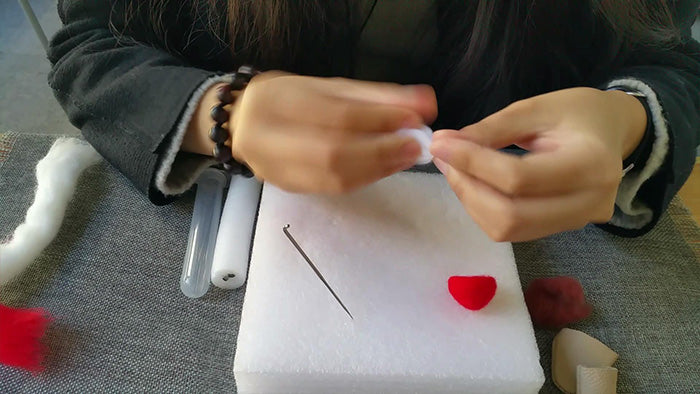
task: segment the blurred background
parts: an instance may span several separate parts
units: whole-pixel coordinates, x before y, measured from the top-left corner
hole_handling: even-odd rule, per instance
[[[47,86],[47,75],[50,69],[49,63],[46,59],[44,50],[31,25],[27,19],[18,1],[12,0],[0,0],[0,132],[10,131],[55,134],[74,134],[79,132],[69,122],[61,109],[54,99],[51,89]],[[57,0],[26,0],[33,10],[47,37],[50,37],[61,27],[56,8]],[[695,23],[694,36],[700,40],[700,23]]]
[[[0,133],[10,131],[55,134],[74,134],[79,132],[69,122],[66,116],[54,98],[52,92],[47,83],[47,77],[50,67],[44,49],[27,19],[18,1],[14,0],[0,0]],[[57,12],[57,0],[28,0],[47,36],[51,37],[59,28],[61,24]]]

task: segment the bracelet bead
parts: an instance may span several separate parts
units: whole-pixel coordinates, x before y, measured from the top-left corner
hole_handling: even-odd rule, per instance
[[[260,72],[249,66],[241,66],[234,75],[230,83],[217,88],[216,96],[219,103],[211,109],[210,116],[215,123],[209,132],[209,139],[215,142],[212,154],[215,159],[223,164],[225,169],[235,174],[239,174],[248,177],[252,177],[253,173],[248,167],[241,163],[235,161],[231,148],[225,144],[231,137],[231,132],[223,125],[229,121],[230,114],[224,106],[233,104],[235,100],[234,91],[239,91],[245,89],[252,78]]]
[[[229,139],[230,135],[227,129],[217,124],[210,129],[209,138],[216,143],[224,143]]]
[[[211,118],[218,124],[222,124],[228,121],[229,117],[229,114],[223,106],[225,104],[221,103],[212,108],[211,113]]]
[[[247,86],[248,82],[245,77],[237,74],[234,78],[230,86],[232,90],[242,90]]]
[[[222,143],[217,143],[213,149],[213,155],[216,160],[223,163],[228,163],[232,158],[232,153],[230,148]]]
[[[217,98],[221,103],[228,104],[232,104],[234,100],[234,98],[232,92],[231,86],[232,85],[228,84],[227,85],[223,85],[218,88],[217,91]]]

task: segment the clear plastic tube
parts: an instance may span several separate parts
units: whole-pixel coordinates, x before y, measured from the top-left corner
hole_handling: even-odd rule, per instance
[[[222,206],[223,194],[227,179],[223,172],[213,169],[207,169],[202,173],[197,181],[197,189],[188,241],[180,283],[181,290],[186,297],[197,298],[203,296],[209,290],[211,269]]]

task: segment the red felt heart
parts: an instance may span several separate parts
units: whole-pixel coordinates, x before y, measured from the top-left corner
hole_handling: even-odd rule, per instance
[[[584,319],[590,315],[592,308],[586,301],[582,286],[576,278],[566,277],[554,277],[550,278],[541,278],[533,280],[523,294],[534,325],[538,327],[553,329],[561,328]]]
[[[485,307],[493,298],[496,292],[497,286],[496,280],[491,276],[453,276],[448,279],[448,288],[450,293],[459,304],[470,310],[479,310]]]

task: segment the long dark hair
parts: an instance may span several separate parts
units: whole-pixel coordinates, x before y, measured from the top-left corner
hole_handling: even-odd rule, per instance
[[[439,93],[441,119],[451,127],[488,115],[513,101],[552,89],[571,86],[593,80],[598,69],[609,69],[622,50],[638,45],[657,46],[672,45],[680,38],[666,0],[436,0],[440,22],[440,47],[435,50],[432,81],[423,81],[434,85]],[[192,14],[207,21],[208,30],[229,47],[235,63],[247,62],[264,69],[273,68],[314,75],[349,75],[352,71],[352,50],[355,46],[360,24],[357,0],[191,0]],[[167,44],[167,25],[164,21],[164,11],[172,0],[131,0],[146,11],[155,35]]]

